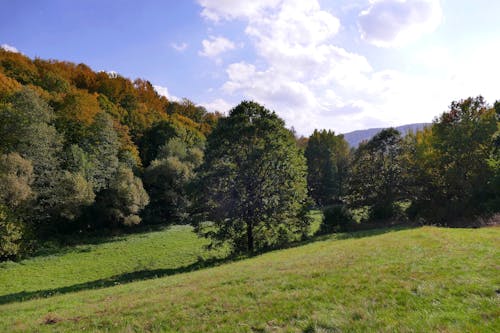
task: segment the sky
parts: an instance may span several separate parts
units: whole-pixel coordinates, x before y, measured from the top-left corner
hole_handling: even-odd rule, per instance
[[[419,122],[429,122],[446,110],[452,101],[482,94],[491,104],[500,97],[499,81],[500,75],[500,1],[482,0],[181,0],[112,0],[0,0],[0,45],[5,49],[22,53],[28,56],[84,63],[96,70],[114,71],[128,78],[145,78],[155,85],[158,92],[173,100],[186,97],[212,111],[226,112],[243,100],[254,100],[275,111],[300,134],[308,135],[316,128],[325,128],[340,133],[366,128],[394,126]]]

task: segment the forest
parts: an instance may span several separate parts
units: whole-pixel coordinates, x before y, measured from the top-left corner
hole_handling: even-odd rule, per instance
[[[480,225],[500,211],[500,101],[491,105],[480,96],[455,101],[424,130],[404,135],[391,127],[382,131],[356,148],[349,147],[343,136],[327,129],[318,129],[308,137],[298,137],[276,113],[253,101],[243,101],[226,115],[210,112],[187,99],[176,102],[158,94],[151,83],[144,79],[131,80],[114,73],[96,72],[86,65],[54,60],[31,59],[21,54],[0,49],[0,261],[19,259],[30,255],[49,241],[134,231],[149,226],[181,224],[192,224],[199,235],[210,239],[210,246],[229,246],[234,253],[252,253],[281,247],[310,236],[311,220],[308,211],[320,208],[325,215],[318,233],[358,230],[398,224],[424,224],[454,227]]]

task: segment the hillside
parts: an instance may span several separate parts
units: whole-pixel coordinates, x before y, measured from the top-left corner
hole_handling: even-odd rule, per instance
[[[125,331],[152,332],[323,332],[332,331],[427,332],[431,331],[452,332],[496,332],[500,331],[499,300],[500,279],[498,275],[500,228],[466,229],[449,229],[425,227],[405,230],[387,230],[331,236],[317,242],[286,250],[272,252],[249,259],[199,271],[96,290],[89,290],[43,299],[0,305],[0,331],[45,331],[49,332],[102,331],[121,332]]]
[[[225,252],[221,250],[215,251],[208,251],[203,248],[207,241],[196,236],[191,227],[187,226],[173,226],[159,231],[116,237],[109,239],[96,239],[88,243],[56,250],[43,252],[32,258],[17,262],[10,262],[0,263],[0,304],[23,299],[29,299],[59,293],[65,293],[94,288],[99,288],[146,278],[153,276],[163,276],[170,275],[183,271],[194,269],[205,260],[225,256]]]
[[[358,130],[343,134],[345,139],[351,147],[357,147],[362,141],[369,140],[378,133],[385,128],[370,128],[372,129]],[[429,125],[429,123],[414,123],[416,124],[411,124],[394,127],[403,134],[410,132],[415,132]]]

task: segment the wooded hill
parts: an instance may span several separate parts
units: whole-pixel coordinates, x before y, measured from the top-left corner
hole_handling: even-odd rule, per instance
[[[171,101],[157,93],[150,82],[142,79],[131,80],[116,74],[94,71],[86,65],[54,60],[31,59],[21,54],[0,50],[0,173],[2,180],[0,186],[0,258],[16,256],[21,247],[29,248],[36,246],[32,240],[53,233],[81,231],[138,224],[145,215],[149,221],[168,219],[180,221],[188,204],[187,199],[178,194],[184,184],[192,175],[192,169],[201,162],[203,144],[220,116],[186,99],[180,102]],[[159,198],[153,194],[159,191],[166,193],[161,199],[174,201],[175,209],[164,204],[160,207],[154,205]],[[165,174],[161,169],[171,173],[171,181],[158,189],[158,178]],[[148,211],[142,211],[149,202]]]

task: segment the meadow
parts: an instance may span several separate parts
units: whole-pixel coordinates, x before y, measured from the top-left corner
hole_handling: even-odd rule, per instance
[[[49,254],[44,254],[19,262],[8,262],[0,263],[0,304],[13,301],[41,297],[87,289],[99,288],[142,279],[169,275],[195,269],[206,262],[227,256],[224,250],[214,251],[205,250],[206,240],[197,237],[190,226],[173,226],[159,231],[114,237],[110,239],[100,239],[94,240],[94,244],[83,244],[54,250]]]
[[[77,331],[146,332],[353,332],[369,331],[390,332],[500,332],[500,229],[495,227],[478,229],[450,229],[431,227],[408,229],[384,229],[321,237],[310,243],[190,272],[183,267],[196,264],[199,256],[208,256],[201,243],[188,227],[174,227],[163,231],[120,238],[112,242],[90,246],[88,250],[32,259],[16,264],[4,264],[0,270],[1,279],[0,331],[73,332]],[[64,287],[112,277],[134,268],[141,270],[173,270],[166,274],[137,276],[138,282],[118,281],[116,286],[103,288],[93,285],[53,296],[35,295],[42,298],[23,301],[9,299],[8,294]],[[108,249],[109,258],[101,255]]]

